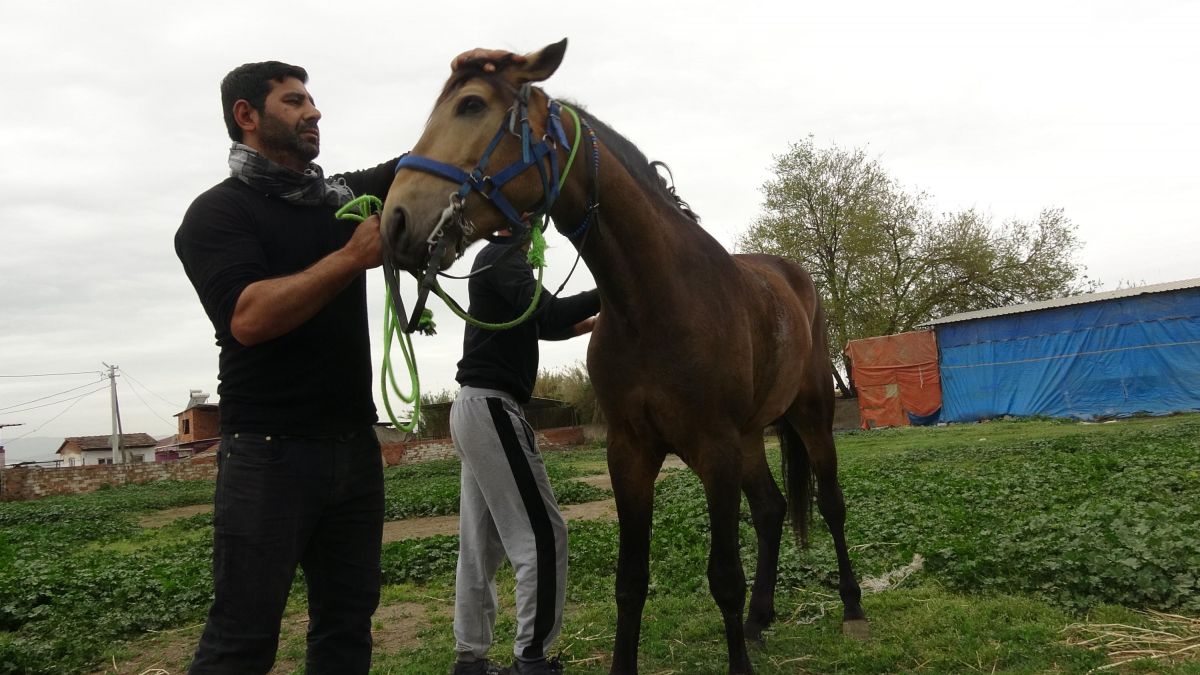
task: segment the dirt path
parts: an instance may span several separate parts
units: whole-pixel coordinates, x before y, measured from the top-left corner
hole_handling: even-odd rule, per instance
[[[189,664],[203,624],[155,633],[128,645],[128,655],[97,670],[93,675],[110,675],[135,673],[141,675],[181,675]],[[373,634],[376,650],[381,653],[414,646],[418,641],[418,631],[428,624],[430,609],[418,603],[401,602],[379,606],[373,621]],[[295,672],[303,666],[304,637],[308,618],[301,613],[285,616],[282,624],[279,657],[270,675],[282,675]],[[442,534],[451,535],[458,532],[458,519],[456,515],[449,515],[391,521],[384,524],[383,542],[425,537]],[[616,519],[615,502],[612,498],[590,502],[563,506],[561,510],[568,521]],[[212,511],[211,504],[180,507],[153,512],[139,517],[139,524],[146,528],[163,527],[174,520]],[[611,490],[611,477],[605,473],[578,478],[581,482],[606,490]],[[662,469],[685,469],[685,464],[675,456],[668,456]]]
[[[142,515],[138,520],[139,525],[144,528],[156,528],[165,526],[175,520],[203,513],[210,513],[213,509],[212,504],[200,504],[161,510]]]
[[[446,515],[390,521],[384,524],[383,543],[439,535],[452,535],[458,532],[458,515]],[[617,517],[614,499],[562,506],[561,510],[566,520],[613,520]],[[139,518],[139,524],[146,528],[162,527],[176,519],[212,511],[212,504],[180,507],[150,513]],[[598,474],[581,478],[577,480],[602,489],[611,490],[611,477],[607,474]],[[663,469],[678,469],[686,466],[679,458],[672,455],[664,462]],[[660,479],[666,474],[660,473]]]
[[[115,659],[91,675],[182,675],[189,664],[202,630],[201,624],[168,631],[163,631],[129,645],[129,651],[135,652],[123,659]],[[372,619],[372,636],[376,655],[414,647],[419,644],[418,634],[429,622],[430,609],[421,604],[409,602],[380,605]],[[285,675],[303,670],[305,638],[308,622],[306,614],[299,613],[285,616],[281,624],[280,647],[275,665],[269,675]]]

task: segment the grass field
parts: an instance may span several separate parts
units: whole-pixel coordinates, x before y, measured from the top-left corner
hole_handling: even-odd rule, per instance
[[[840,636],[833,551],[823,525],[817,524],[808,551],[785,538],[777,603],[780,618],[751,659],[762,673],[1003,672],[1017,673],[1147,672],[1200,673],[1200,620],[1200,579],[1200,415],[1090,424],[1037,420],[839,434],[842,482],[849,510],[848,535],[859,577],[881,588],[863,600],[872,624],[872,639],[859,642]],[[0,672],[86,672],[163,645],[169,634],[143,635],[186,625],[175,641],[191,645],[211,592],[208,564],[212,519],[203,513],[151,531],[137,527],[142,512],[211,500],[212,483],[176,483],[121,488],[85,496],[0,505]],[[657,486],[650,592],[644,616],[640,664],[644,673],[723,673],[726,664],[720,617],[706,587],[707,516],[699,483],[689,471],[677,471]],[[402,622],[410,638],[382,641],[375,660],[377,673],[446,673],[452,658],[451,614],[456,537],[441,536],[388,543],[384,549],[384,604],[375,622],[382,635]],[[612,644],[617,524],[578,521],[571,526],[571,565],[566,623],[558,645],[570,673],[605,673]],[[456,508],[457,464],[449,460],[388,471],[388,508],[391,519],[450,513]],[[547,464],[562,502],[579,502],[603,495],[573,478],[603,469],[603,449],[548,453]],[[303,662],[303,591],[298,582],[290,610],[298,628],[285,634],[279,658],[287,665]],[[513,631],[510,569],[501,571],[502,610],[493,658],[508,661]],[[754,537],[744,512],[743,551],[748,577],[753,573]],[[1137,655],[1154,656],[1174,651],[1176,656],[1122,663]]]

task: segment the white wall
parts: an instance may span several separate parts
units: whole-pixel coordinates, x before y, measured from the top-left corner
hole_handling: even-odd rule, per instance
[[[103,450],[89,450],[83,451],[84,465],[91,466],[100,464],[100,459],[111,460],[112,456],[112,451],[108,448]]]

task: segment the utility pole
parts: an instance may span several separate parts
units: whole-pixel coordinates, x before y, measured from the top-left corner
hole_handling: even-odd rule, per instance
[[[110,392],[112,423],[112,434],[111,438],[112,454],[112,460],[114,464],[125,464],[125,454],[123,449],[120,444],[121,438],[121,426],[115,379],[119,367],[114,365],[104,364],[108,369],[108,374],[107,376],[110,380]]]
[[[6,479],[4,475],[4,470],[6,465],[5,458],[5,451],[2,439],[0,439],[0,500],[5,496],[5,489]],[[6,427],[20,426],[24,423],[0,423],[0,430]]]
[[[5,447],[2,438],[0,438],[0,469],[3,469],[5,465]],[[0,423],[0,429],[8,427],[22,426],[24,423]],[[0,481],[0,490],[2,490],[2,481]]]

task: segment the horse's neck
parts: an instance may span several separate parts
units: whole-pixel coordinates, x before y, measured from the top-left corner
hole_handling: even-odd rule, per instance
[[[695,223],[657,195],[651,194],[622,166],[614,162],[602,168],[600,177],[598,219],[588,226],[593,229],[583,239],[582,255],[604,298],[606,313],[619,315],[637,323],[651,318],[658,321],[678,303],[695,298],[696,286],[706,278],[727,273],[725,266],[733,267],[727,252]],[[564,222],[573,223],[581,221],[586,208],[581,190],[575,192],[567,207]]]

